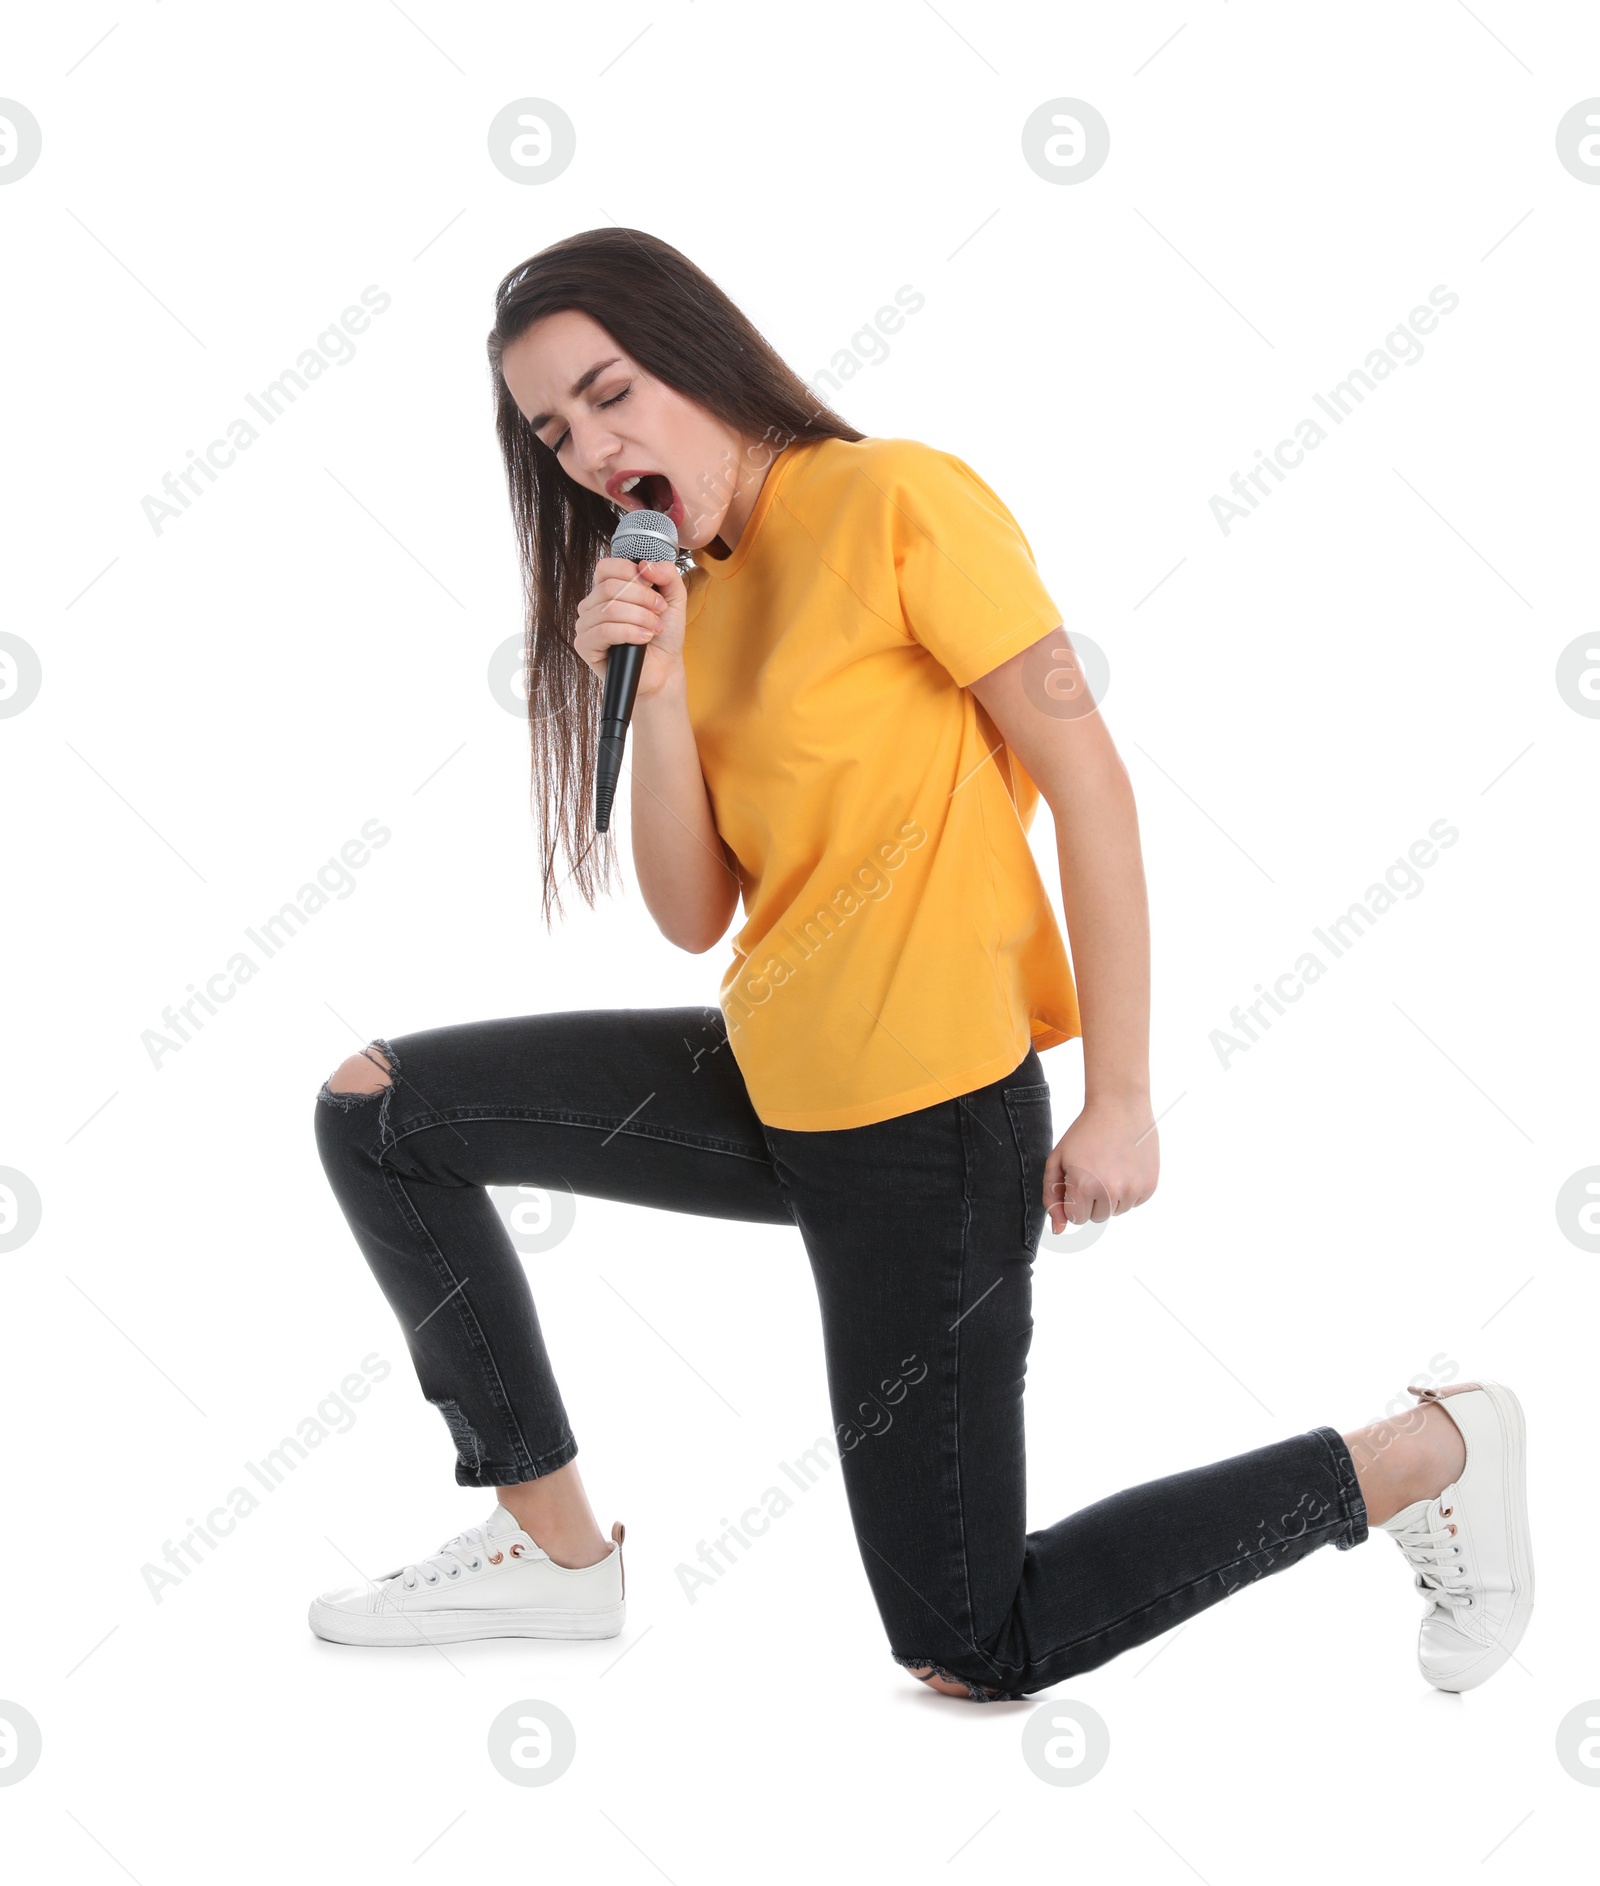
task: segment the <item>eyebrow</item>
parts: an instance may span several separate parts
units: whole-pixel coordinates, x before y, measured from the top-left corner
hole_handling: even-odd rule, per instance
[[[614,356],[590,367],[570,388],[570,397],[575,398],[581,395],[606,368],[617,363],[621,356]],[[556,415],[550,412],[544,412],[532,418],[529,423],[531,429],[537,433]]]

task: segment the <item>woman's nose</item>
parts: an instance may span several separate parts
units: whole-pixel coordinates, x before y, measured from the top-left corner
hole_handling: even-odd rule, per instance
[[[591,483],[600,488],[604,488],[605,480],[614,473],[620,462],[617,456],[620,446],[613,436],[597,436],[579,447],[579,464],[586,473]]]

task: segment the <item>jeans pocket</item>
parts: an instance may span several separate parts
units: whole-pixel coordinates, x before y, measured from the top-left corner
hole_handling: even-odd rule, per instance
[[[1017,1151],[1021,1210],[1019,1235],[1023,1249],[1031,1255],[1036,1251],[1048,1215],[1043,1200],[1043,1172],[1054,1143],[1050,1085],[1046,1082],[1005,1088],[1002,1092]]]

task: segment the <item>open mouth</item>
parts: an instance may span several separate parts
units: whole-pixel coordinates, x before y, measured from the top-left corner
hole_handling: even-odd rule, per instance
[[[660,472],[643,472],[618,488],[619,501],[628,509],[648,509],[671,515],[674,499],[674,492],[669,479]]]

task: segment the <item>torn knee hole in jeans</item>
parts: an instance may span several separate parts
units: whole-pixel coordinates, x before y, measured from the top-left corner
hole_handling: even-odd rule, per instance
[[[996,1699],[1001,1693],[992,1687],[981,1685],[948,1669],[935,1660],[922,1656],[908,1657],[892,1653],[895,1661],[924,1683],[935,1677],[964,1686],[970,1700],[984,1702]]]
[[[376,1038],[356,1054],[349,1057],[324,1083],[319,1097],[333,1106],[346,1110],[380,1099],[391,1090],[398,1075],[399,1061],[390,1043],[383,1038]],[[346,1085],[334,1086],[343,1077]],[[378,1070],[376,1076],[368,1072],[369,1068]]]
[[[446,1423],[463,1465],[476,1472],[480,1467],[483,1459],[482,1447],[478,1436],[456,1400],[444,1398],[437,1399],[429,1397],[431,1404],[438,1408]]]

